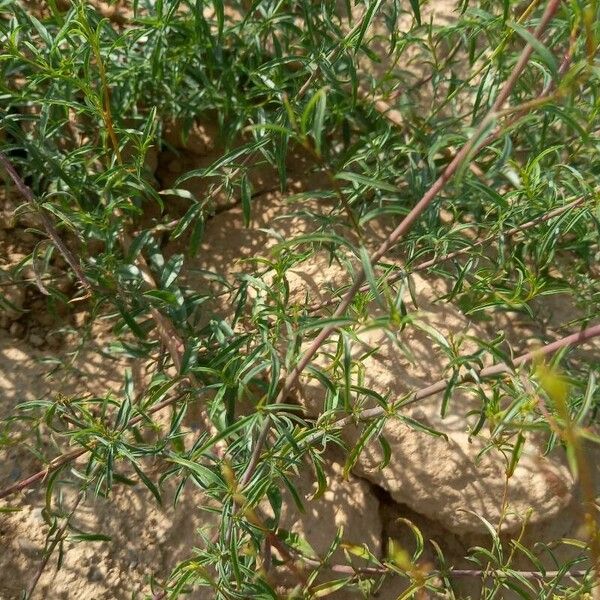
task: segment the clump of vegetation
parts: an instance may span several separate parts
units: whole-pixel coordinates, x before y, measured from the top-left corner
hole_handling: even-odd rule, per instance
[[[175,483],[175,506],[185,487],[197,486],[205,508],[218,515],[218,527],[202,537],[188,559],[151,584],[154,597],[175,598],[205,587],[214,598],[278,598],[274,569],[294,579],[288,597],[318,598],[346,592],[373,598],[387,577],[399,576],[407,583],[399,598],[454,597],[454,578],[480,579],[482,598],[501,598],[509,589],[524,598],[580,598],[595,593],[600,546],[593,473],[585,454],[586,444],[597,443],[598,361],[574,348],[600,335],[598,61],[599,8],[594,0],[511,2],[459,0],[449,21],[430,18],[435,2],[381,0],[350,2],[140,0],[112,3],[51,0],[43,4],[6,0],[0,2],[2,173],[18,217],[28,217],[34,241],[25,259],[0,271],[2,309],[17,311],[8,287],[29,285],[47,297],[48,310],[87,310],[88,318],[79,334],[83,345],[100,323],[109,332],[105,352],[145,366],[146,376],[136,379],[128,369],[120,395],[66,397],[56,393],[12,407],[2,422],[1,447],[30,447],[40,469],[0,490],[8,511],[19,508],[19,491],[36,486],[46,487],[44,514],[51,526],[41,568],[32,564],[30,596],[40,575],[69,536],[72,516],[87,495],[111,496],[113,487],[140,482],[162,503],[165,485]],[[469,435],[488,435],[488,452],[504,452],[509,479],[530,435],[545,435],[547,451],[563,446],[579,484],[587,531],[577,556],[546,571],[538,549],[500,539],[499,524],[489,524],[489,547],[471,549],[472,570],[456,569],[439,553],[436,565],[420,560],[425,541],[417,529],[414,556],[392,544],[383,557],[336,536],[327,555],[315,557],[301,540],[277,527],[284,489],[302,506],[294,481],[299,467],[312,464],[318,494],[325,490],[322,449],[338,445],[346,454],[345,474],[353,469],[365,447],[376,441],[390,454],[383,428],[410,405],[436,393],[443,413],[460,387],[480,392],[481,405]],[[252,229],[257,199],[256,176],[266,172],[272,186],[295,202],[288,214],[310,222],[310,231],[280,242],[238,275],[205,273],[190,279],[212,217],[240,205],[246,226]],[[360,332],[374,327],[392,332],[425,327],[432,349],[445,355],[447,367],[431,385],[398,398],[363,388],[354,376],[369,356],[355,357],[349,349]],[[484,322],[499,314],[526,319],[539,334],[531,350],[513,351],[503,336],[473,340],[479,349],[464,356],[458,343],[417,320],[418,308],[405,298],[414,292],[414,273],[444,278],[450,290],[434,300],[453,304],[473,320]],[[185,171],[169,189],[154,177],[151,156],[187,139],[201,122],[214,128],[215,160]],[[290,294],[289,273],[316,262],[318,254],[347,273],[343,284],[324,283],[326,301]],[[319,418],[307,418],[295,396],[300,377],[317,378],[327,398]],[[554,294],[573,314],[554,331],[544,333],[543,301]],[[301,192],[289,189],[289,169],[300,156],[309,178]],[[332,335],[338,342],[327,369],[314,361]],[[374,222],[390,224],[389,234],[375,243],[367,233]],[[515,551],[531,558],[531,571],[516,571],[510,562]],[[349,449],[343,431],[349,424],[361,427],[357,444]],[[57,266],[71,278],[72,287],[55,286]],[[71,368],[78,351],[52,364],[55,369]],[[64,489],[78,490],[76,505],[64,505]],[[332,564],[331,555],[344,546],[348,563]],[[199,430],[183,427],[192,412]],[[442,433],[412,420],[430,436]]]

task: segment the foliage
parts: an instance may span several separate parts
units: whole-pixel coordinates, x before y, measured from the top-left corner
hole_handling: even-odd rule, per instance
[[[545,577],[538,550],[500,540],[495,524],[486,523],[491,545],[470,550],[474,571],[453,575],[441,552],[436,566],[423,564],[421,532],[414,556],[394,547],[382,558],[363,548],[350,548],[339,578],[322,581],[329,557],[315,557],[306,544],[276,527],[283,488],[296,497],[294,475],[308,460],[323,493],[322,452],[329,445],[346,449],[348,474],[366,445],[380,438],[386,421],[402,415],[402,403],[362,388],[356,377],[367,358],[351,354],[352,340],[367,328],[422,329],[447,357],[442,411],[458,385],[470,387],[483,398],[475,435],[487,432],[490,452],[505,452],[510,474],[530,433],[544,431],[549,445],[566,444],[573,469],[582,469],[579,438],[592,438],[599,402],[597,361],[563,350],[551,359],[567,373],[568,391],[561,402],[552,404],[553,370],[536,370],[543,377],[494,376],[485,389],[471,376],[492,359],[529,374],[528,366],[515,364],[503,337],[475,341],[479,350],[466,356],[457,343],[424,324],[411,297],[415,271],[445,278],[450,291],[436,301],[454,303],[469,318],[483,322],[502,312],[544,327],[543,300],[551,295],[578,308],[559,336],[592,325],[600,313],[598,177],[600,170],[598,119],[598,3],[582,0],[562,2],[539,37],[532,35],[544,15],[544,4],[460,0],[451,21],[430,20],[428,3],[374,0],[347,4],[294,0],[223,3],[219,0],[138,0],[119,4],[119,12],[95,2],[49,0],[41,10],[16,0],[0,1],[2,133],[3,152],[35,196],[34,205],[23,197],[19,211],[46,215],[81,269],[81,276],[69,269],[78,288],[71,298],[52,285],[53,268],[64,254],[47,228],[39,226],[30,259],[52,305],[88,307],[85,337],[99,324],[111,329],[106,354],[143,362],[150,376],[143,385],[128,373],[120,394],[93,398],[57,395],[21,404],[5,418],[1,445],[32,444],[41,464],[54,473],[46,479],[48,519],[56,518],[55,498],[65,486],[109,497],[114,486],[140,480],[160,503],[167,483],[175,482],[175,504],[184,487],[200,487],[203,504],[220,515],[218,531],[198,537],[198,549],[153,590],[172,599],[206,586],[219,598],[278,598],[265,564],[266,549],[275,548],[282,564],[301,563],[296,597],[320,598],[343,588],[372,597],[387,576],[398,573],[409,583],[404,598],[452,592],[453,577],[480,577],[486,598],[500,598],[509,588],[524,598],[575,598],[591,592],[593,582],[587,552],[597,561],[597,524],[576,558]],[[289,214],[309,221],[310,232],[282,241],[242,274],[206,273],[190,278],[209,219],[232,204],[241,204],[246,225],[251,229],[256,209],[253,182],[261,168],[283,192],[290,194],[288,171],[299,155],[316,185],[294,195]],[[220,151],[211,164],[183,172],[173,188],[165,190],[149,169],[149,154],[173,148],[168,129],[176,123],[187,137],[197,122],[216,123]],[[310,356],[305,370],[327,390],[326,411],[315,421],[304,417],[287,382],[308,347],[324,332],[335,333],[331,368],[323,369]],[[340,312],[332,301],[319,306],[290,295],[289,272],[304,268],[323,254],[347,273],[344,285],[331,284],[328,295],[337,300],[352,290]],[[391,250],[371,261],[377,246],[367,238],[370,224],[401,222],[456,159],[456,167],[420,216]],[[533,51],[500,108],[494,104],[527,44]],[[363,420],[364,432],[357,447],[345,448],[343,425]],[[538,575],[512,570],[514,553],[529,556]],[[22,284],[23,263],[1,273],[5,280]],[[200,430],[183,426],[192,413],[205,419]],[[150,475],[150,461],[161,465],[160,476]],[[76,467],[67,452],[86,457]],[[188,184],[200,182],[202,193],[192,193]],[[265,503],[270,504],[274,519],[263,516]],[[102,539],[102,531],[80,539]],[[333,539],[330,554],[343,542]]]

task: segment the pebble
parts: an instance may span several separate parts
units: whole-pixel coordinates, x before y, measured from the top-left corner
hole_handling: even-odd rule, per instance
[[[41,347],[44,343],[44,338],[38,334],[36,333],[32,333],[29,337],[29,343],[35,347]]]
[[[35,313],[35,320],[41,325],[45,327],[49,327],[53,325],[55,319],[53,314],[52,314],[46,310],[42,310]]]
[[[53,348],[57,348],[62,345],[62,337],[60,334],[50,332],[50,333],[46,334],[45,339],[46,344],[50,347]]]
[[[21,338],[23,335],[25,330],[24,325],[18,322],[13,322],[9,330],[10,335],[15,338]]]
[[[92,565],[88,571],[87,577],[89,581],[97,582],[104,581],[105,575],[102,570],[102,568],[96,565]]]

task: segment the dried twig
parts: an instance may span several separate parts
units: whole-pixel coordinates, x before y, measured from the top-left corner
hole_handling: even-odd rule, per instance
[[[11,178],[19,191],[39,216],[46,233],[74,272],[81,284],[88,294],[91,294],[92,287],[81,267],[79,261],[67,247],[62,240],[52,221],[43,206],[38,203],[32,191],[25,183],[15,169],[12,163],[4,153],[0,152],[0,163]]]

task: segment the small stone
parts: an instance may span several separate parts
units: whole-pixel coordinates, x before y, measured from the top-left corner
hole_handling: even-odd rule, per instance
[[[38,334],[36,333],[32,333],[29,337],[29,343],[35,347],[41,347],[44,343],[44,338]]]
[[[100,582],[104,580],[105,575],[100,567],[96,565],[92,565],[88,571],[87,576],[88,580],[94,582]]]
[[[87,317],[87,313],[85,311],[81,311],[79,312],[78,312],[73,315],[73,319],[74,323],[77,328],[81,328],[85,325]]]
[[[55,332],[51,332],[45,335],[45,340],[46,344],[51,348],[57,348],[61,345],[63,340],[61,335]]]
[[[21,338],[23,335],[25,330],[24,325],[18,322],[13,322],[9,330],[10,335],[14,338]]]
[[[47,311],[48,310],[44,310],[35,313],[35,320],[42,326],[46,328],[51,327],[54,322],[54,315]]]

